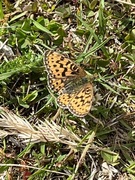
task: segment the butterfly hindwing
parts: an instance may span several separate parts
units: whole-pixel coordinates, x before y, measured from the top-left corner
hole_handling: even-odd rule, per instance
[[[87,115],[91,108],[93,95],[93,88],[91,84],[89,82],[88,84],[84,84],[86,85],[81,88],[83,89],[78,90],[78,91],[72,98],[70,102],[69,100],[68,108],[71,113],[79,117],[83,117]]]

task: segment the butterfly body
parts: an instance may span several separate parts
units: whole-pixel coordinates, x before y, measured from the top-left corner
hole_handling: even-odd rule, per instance
[[[83,88],[83,84],[84,85],[92,81],[91,80],[91,79],[86,78],[88,77],[83,77],[81,78],[76,79],[72,79],[72,81],[67,82],[65,85],[64,93],[65,91],[70,93],[75,92],[77,92],[79,88],[80,90],[82,86]]]
[[[75,115],[79,117],[83,117],[88,114],[90,110],[92,102],[93,92],[93,88],[91,83],[87,77],[86,75],[87,75],[85,71],[79,66],[69,59],[58,53],[54,52],[51,52],[46,55],[45,62],[45,64],[46,70],[48,74],[48,85],[50,89],[56,93],[60,94],[59,95],[57,99],[57,103],[61,108],[65,109],[69,109],[70,112]]]

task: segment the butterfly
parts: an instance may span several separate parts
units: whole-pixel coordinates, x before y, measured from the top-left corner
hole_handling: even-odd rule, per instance
[[[68,109],[72,114],[78,117],[82,117],[86,116],[89,112],[91,108],[92,104],[93,92],[93,88],[92,83],[88,81],[87,75],[83,68],[82,68],[71,60],[56,52],[51,51],[45,55],[45,59],[44,62],[48,77],[48,86],[53,92],[58,94],[57,100],[57,104],[62,108],[64,109]]]

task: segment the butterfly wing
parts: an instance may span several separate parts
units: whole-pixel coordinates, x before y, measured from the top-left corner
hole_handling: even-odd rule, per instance
[[[48,76],[48,86],[53,92],[61,94],[61,93],[64,89],[65,83],[65,81],[68,81],[65,79],[60,79],[52,78]]]
[[[65,93],[60,95],[59,95],[57,99],[57,103],[59,106],[60,107],[64,109],[68,109],[68,105],[70,101],[74,95],[75,94],[71,94]]]
[[[45,65],[48,75],[48,80],[49,78],[48,84],[51,89],[56,92],[60,92],[58,91],[63,88],[68,82],[74,79],[80,78],[85,76],[86,74],[86,72],[79,66],[69,59],[64,57],[64,56],[58,53],[54,52],[49,52],[46,56],[45,61]]]
[[[69,101],[68,106],[69,111],[73,114],[79,117],[83,117],[87,115],[89,112],[91,108],[93,95],[93,89],[92,84],[88,83],[86,84],[85,84],[83,88],[79,90],[76,94],[74,94]]]

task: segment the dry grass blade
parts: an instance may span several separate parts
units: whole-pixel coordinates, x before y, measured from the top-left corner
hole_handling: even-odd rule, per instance
[[[0,138],[3,138],[9,135],[14,134],[3,130],[0,130]]]
[[[116,2],[128,5],[133,6],[135,6],[135,4],[130,1],[129,2],[127,1],[115,0]]]
[[[31,125],[27,120],[18,116],[12,112],[6,109],[7,108],[0,107],[0,128],[2,128],[2,130],[0,130],[0,138],[4,137],[2,136],[12,135],[16,135],[20,138],[24,140],[23,142],[25,143],[34,142],[34,143],[41,142],[54,142],[54,143],[58,142],[72,146],[76,146],[78,144],[76,143],[81,141],[79,137],[78,137],[73,133],[68,130],[61,127],[54,122],[49,123],[46,119],[45,122],[40,121],[40,124],[34,126],[33,128]]]
[[[77,173],[79,168],[85,159],[85,157],[87,153],[89,148],[90,148],[91,144],[93,141],[95,136],[95,132],[93,132],[90,136],[88,140],[87,144],[84,149],[78,162],[76,166],[75,172],[72,176],[71,179],[74,179],[75,178],[75,174]]]

